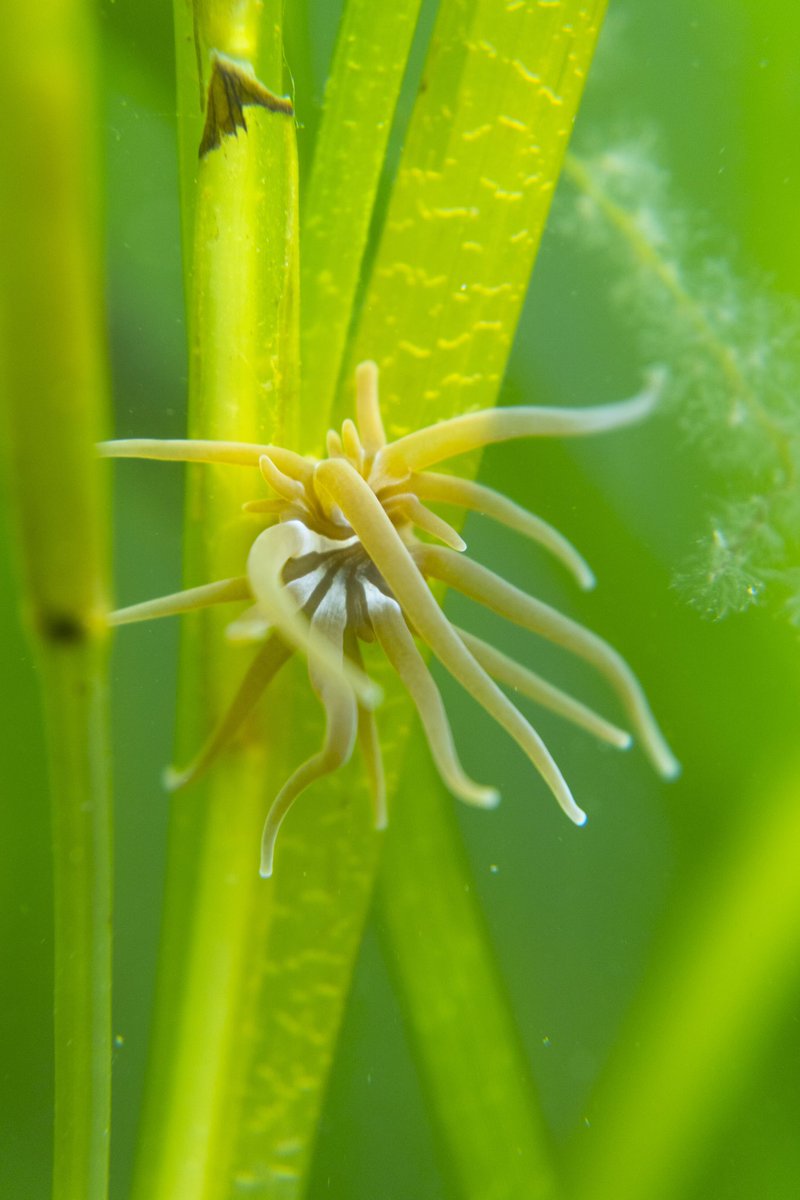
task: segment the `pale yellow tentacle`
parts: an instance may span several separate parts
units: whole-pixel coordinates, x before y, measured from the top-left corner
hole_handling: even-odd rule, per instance
[[[345,678],[343,668],[343,639],[347,618],[346,599],[343,580],[336,578],[311,619],[312,638],[309,653],[309,673],[313,686],[326,710],[326,732],[322,749],[299,767],[280,790],[267,815],[262,836],[260,875],[265,878],[272,875],[275,843],[282,822],[295,801],[304,790],[317,780],[341,767],[351,756],[357,730],[357,708],[355,696]],[[324,657],[317,652],[323,644],[327,649]]]
[[[368,776],[373,807],[375,830],[386,830],[388,823],[388,812],[385,777],[378,730],[374,713],[358,705],[358,739]]]
[[[496,807],[500,798],[496,789],[475,783],[465,773],[457,755],[450,726],[440,693],[409,631],[399,605],[371,584],[366,584],[367,601],[372,627],[383,650],[411,696],[419,713],[423,730],[439,773],[449,790],[457,797],[469,804],[484,808]]]
[[[388,824],[388,810],[384,767],[377,724],[374,713],[359,704],[357,738],[368,776],[376,831],[384,830]],[[357,636],[352,629],[348,627],[344,641],[345,653],[363,672],[364,666]]]
[[[626,401],[583,409],[537,407],[495,408],[465,414],[409,434],[388,445],[376,455],[371,481],[377,490],[382,480],[421,470],[448,459],[488,445],[513,439],[543,436],[587,436],[639,422],[651,413],[657,402],[664,380],[663,370],[653,370],[643,391]]]
[[[352,419],[348,418],[343,421],[342,428],[342,446],[346,455],[357,469],[361,474],[365,458],[365,452],[355,424]]]
[[[189,766],[183,769],[169,768],[164,772],[164,785],[170,792],[184,788],[202,776],[232,741],[267,687],[279,670],[292,654],[292,650],[278,635],[273,635],[260,650],[245,675],[227,711],[207,742]]]
[[[259,469],[265,481],[280,498],[286,501],[295,502],[303,500],[305,493],[305,489],[302,483],[283,472],[276,464],[270,455],[263,453],[259,459]]]
[[[263,614],[257,605],[251,605],[225,627],[225,639],[232,644],[245,644],[255,642],[263,642],[271,629],[270,623],[264,618]]]
[[[366,551],[385,579],[416,631],[453,675],[517,742],[537,768],[566,814],[578,825],[585,821],[585,814],[578,808],[562,775],[538,734],[474,659],[443,614],[409,552],[369,486],[344,459],[320,463],[315,478],[342,510]]]
[[[101,457],[114,458],[129,458],[192,463],[208,463],[258,467],[261,456],[267,454],[281,471],[297,480],[308,480],[314,472],[314,461],[305,459],[294,452],[278,446],[222,441],[191,439],[121,439],[98,443],[98,451]]]
[[[618,695],[651,761],[659,773],[668,778],[679,774],[680,767],[658,726],[640,684],[631,669],[619,653],[603,639],[551,607],[508,583],[486,568],[442,548],[418,544],[413,553],[423,572],[455,588],[518,624],[555,642],[590,662],[607,678]]]
[[[108,624],[115,627],[132,623],[187,613],[193,610],[219,604],[252,599],[253,594],[247,577],[239,577],[203,585],[112,611],[107,617]]]
[[[459,552],[466,550],[466,544],[454,528],[420,502],[417,496],[409,493],[399,493],[382,502],[386,512],[391,515],[395,513],[407,519],[410,523],[437,538],[446,545]]]
[[[413,476],[406,485],[421,498],[451,504],[477,512],[501,523],[541,545],[557,558],[572,574],[581,588],[588,591],[595,585],[595,579],[592,570],[574,546],[552,525],[518,505],[497,491],[471,481],[452,476],[427,472]]]
[[[251,514],[260,514],[275,515],[285,513],[290,507],[295,511],[299,511],[297,506],[287,505],[286,501],[282,499],[258,499],[243,503],[241,507],[243,512]]]
[[[593,710],[477,637],[457,627],[462,639],[478,661],[494,679],[513,688],[537,703],[581,727],[598,738],[619,749],[628,749],[633,741],[629,733],[608,721]]]
[[[368,456],[373,456],[386,445],[386,439],[380,412],[378,392],[378,367],[373,361],[364,361],[356,369],[356,406],[357,422],[363,446]]]

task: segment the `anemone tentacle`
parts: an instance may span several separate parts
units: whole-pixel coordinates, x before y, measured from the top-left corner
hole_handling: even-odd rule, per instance
[[[440,693],[408,628],[399,604],[371,584],[367,584],[367,603],[373,628],[381,646],[417,707],[428,744],[441,777],[454,795],[472,805],[488,808],[496,806],[500,798],[496,789],[474,783],[465,773],[456,754],[452,733]]]
[[[480,664],[494,679],[511,687],[525,696],[618,749],[629,749],[633,741],[631,734],[615,725],[578,700],[512,659],[481,639],[463,629],[456,627],[465,644]]]
[[[244,504],[244,512],[262,520],[248,554],[246,574],[117,610],[108,623],[119,625],[228,602],[250,602],[226,627],[229,640],[260,643],[256,655],[225,715],[193,762],[183,770],[166,773],[169,788],[186,787],[208,769],[235,737],[276,673],[295,650],[307,656],[311,684],[325,709],[326,725],[322,747],[293,772],[270,806],[263,830],[261,874],[272,873],[276,837],[287,812],[304,789],[347,762],[358,740],[369,780],[376,829],[387,825],[386,783],[374,709],[381,691],[366,673],[359,643],[376,641],[415,703],[439,775],[458,798],[483,808],[498,803],[498,791],[469,779],[459,761],[444,704],[417,641],[429,649],[487,713],[516,740],[572,821],[581,825],[586,818],[538,733],[499,685],[509,687],[615,747],[629,747],[631,734],[491,646],[449,622],[427,582],[439,579],[518,624],[583,657],[606,677],[616,692],[648,756],[663,776],[675,775],[679,767],[654,718],[638,680],[619,653],[597,635],[465,557],[465,541],[426,501],[479,512],[536,542],[560,561],[584,589],[593,586],[594,577],[586,561],[557,529],[490,488],[427,468],[494,442],[547,435],[580,436],[618,428],[643,419],[657,402],[662,375],[654,370],[641,394],[621,403],[585,409],[515,408],[468,413],[387,442],[379,405],[377,365],[365,361],[356,370],[356,417],[327,435],[327,459],[306,458],[282,447],[235,442],[131,440],[101,444],[101,455],[250,467],[272,494]],[[415,530],[444,544],[421,542]]]
[[[249,599],[253,596],[247,577],[237,577],[189,589],[112,611],[106,617],[109,626],[117,626],[176,615],[182,615],[196,609]]]
[[[372,457],[387,444],[380,409],[378,387],[378,367],[373,361],[365,361],[356,368],[356,410],[358,427],[360,431],[363,445],[367,455]]]
[[[501,523],[544,547],[569,570],[582,590],[591,590],[595,584],[594,574],[586,561],[564,535],[550,524],[489,487],[459,477],[428,472],[412,476],[406,486],[420,498],[454,505],[484,515]]]
[[[291,647],[276,634],[272,634],[261,648],[250,666],[226,712],[206,743],[191,763],[183,769],[167,768],[164,774],[164,783],[169,791],[181,790],[201,777],[231,743],[238,733],[272,680],[293,652]]]
[[[668,778],[677,775],[679,766],[656,722],[639,681],[621,655],[608,642],[550,606],[517,588],[486,568],[440,547],[420,546],[414,548],[414,557],[425,575],[435,578],[483,604],[519,625],[566,648],[595,666],[611,683],[640,737],[644,748],[658,772]]]
[[[481,410],[455,417],[409,434],[389,444],[376,455],[373,471],[376,483],[384,475],[392,476],[405,472],[417,472],[452,458],[500,442],[522,438],[546,436],[585,436],[620,428],[641,421],[651,413],[658,401],[663,384],[663,371],[656,369],[651,372],[644,390],[629,399],[611,404],[578,409],[537,407],[497,408]]]
[[[372,802],[374,826],[377,831],[383,831],[388,825],[388,813],[385,775],[377,723],[374,712],[358,704],[358,715],[357,739],[367,774]],[[352,615],[348,614],[350,618],[344,641],[345,654],[363,671],[364,666],[357,636],[352,625]]]
[[[587,817],[577,805],[561,772],[538,734],[474,659],[439,607],[409,551],[369,486],[346,460],[332,460],[321,464],[316,473],[320,485],[326,488],[347,517],[359,540],[395,595],[417,633],[450,672],[518,743],[545,780],[565,813],[577,824],[583,824]]]
[[[458,552],[463,552],[467,547],[464,541],[455,529],[440,517],[422,504],[418,497],[412,493],[401,492],[388,498],[383,506],[388,515],[392,517],[396,514],[406,522],[424,531]]]
[[[268,455],[284,473],[300,480],[307,480],[313,472],[313,463],[294,452],[278,446],[238,442],[195,439],[121,439],[98,443],[100,457],[115,458],[130,458],[146,460],[245,466],[258,468],[261,456]]]
[[[297,768],[278,794],[268,812],[263,831],[260,874],[268,878],[272,873],[275,841],[281,824],[296,799],[311,783],[343,766],[351,756],[357,732],[357,707],[354,693],[343,673],[343,643],[347,619],[347,609],[343,580],[335,579],[312,617],[308,656],[310,680],[326,711],[326,732],[322,749]]]

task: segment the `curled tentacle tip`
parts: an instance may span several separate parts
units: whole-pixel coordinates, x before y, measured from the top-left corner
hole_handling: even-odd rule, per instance
[[[662,389],[669,375],[669,369],[664,363],[655,363],[648,368],[645,375],[647,386],[653,390],[657,390]]]
[[[172,766],[163,769],[161,779],[162,785],[166,791],[173,793],[184,787],[189,781],[192,773],[188,770],[180,770]]]
[[[657,765],[658,773],[664,778],[670,780],[679,777],[682,771],[682,764],[671,754],[664,755]]]
[[[388,826],[388,806],[386,802],[385,793],[377,797],[373,797],[374,829],[378,832],[383,832]]]
[[[359,700],[363,707],[371,711],[377,708],[382,704],[384,697],[384,692],[381,686],[367,677],[365,682],[362,686],[359,696]]]
[[[501,798],[501,794],[497,789],[490,787],[486,787],[478,790],[475,794],[475,802],[477,806],[487,809],[494,809],[500,804]]]
[[[645,389],[644,394],[649,400],[648,411],[652,411],[659,404],[669,376],[668,368],[663,364],[654,364],[645,371]]]
[[[270,630],[269,624],[265,622],[249,621],[235,621],[225,628],[225,638],[228,643],[238,645],[245,644],[245,645],[264,641]]]

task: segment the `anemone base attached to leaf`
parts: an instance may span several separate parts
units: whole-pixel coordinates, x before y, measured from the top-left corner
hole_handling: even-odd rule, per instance
[[[365,673],[358,643],[377,641],[413,700],[438,771],[451,793],[469,804],[490,808],[500,800],[496,789],[471,781],[459,762],[442,698],[416,641],[422,642],[522,748],[570,819],[580,826],[586,819],[540,736],[497,684],[504,683],[619,749],[631,744],[631,735],[519,664],[449,622],[427,584],[432,577],[449,584],[511,620],[585,658],[607,677],[655,769],[668,778],[680,769],[656,723],[638,681],[617,651],[596,635],[463,556],[464,541],[425,501],[477,510],[537,542],[559,559],[584,589],[593,585],[593,573],[576,550],[552,527],[486,487],[426,469],[460,454],[512,438],[586,435],[622,427],[645,418],[657,401],[662,376],[655,372],[641,394],[621,403],[585,409],[512,408],[474,411],[387,443],[379,410],[377,366],[367,361],[356,372],[357,419],[328,434],[326,459],[307,459],[281,447],[207,441],[117,441],[101,445],[103,455],[228,464],[256,469],[272,495],[244,506],[270,524],[253,541],[244,575],[122,609],[110,615],[112,625],[165,616],[213,604],[249,599],[251,606],[228,627],[232,639],[260,642],[259,650],[226,715],[192,765],[166,774],[169,788],[186,787],[208,769],[232,739],[280,667],[296,650],[306,655],[311,683],[326,713],[323,747],[293,772],[268,810],[262,842],[261,874],[271,875],[278,828],[293,802],[309,785],[347,762],[358,740],[371,780],[376,826],[386,825],[385,787],[374,712],[381,692]],[[421,541],[420,530],[444,545]]]

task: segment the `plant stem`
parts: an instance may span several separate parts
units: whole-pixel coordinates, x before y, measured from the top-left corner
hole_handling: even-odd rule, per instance
[[[53,1191],[58,1200],[101,1200],[107,1189],[110,1108],[111,990],[111,804],[108,769],[104,620],[107,568],[106,523],[108,499],[93,447],[105,431],[106,381],[101,273],[94,45],[89,6],[76,0],[11,5],[3,20],[4,63],[0,78],[0,110],[4,115],[0,192],[5,238],[0,263],[0,317],[10,493],[18,530],[24,601],[40,668],[50,767],[55,893],[55,1113]]]
[[[106,1196],[110,1134],[111,1067],[111,941],[112,871],[106,671],[104,647],[92,643],[80,649],[42,651],[40,659],[48,736],[53,812],[55,923],[55,991],[54,1008],[56,1060],[55,1144],[53,1196],[60,1200],[99,1200]]]
[[[280,3],[190,3],[177,0],[175,10],[184,224],[190,357],[189,436],[267,441],[288,436],[296,406],[297,334],[296,165],[292,117],[247,107],[247,129],[197,160],[204,115],[198,110],[198,60],[208,86],[212,50],[248,63],[277,92],[282,77]],[[240,1062],[253,1022],[246,1017],[254,913],[270,896],[258,874],[258,850],[265,790],[270,784],[261,738],[249,736],[230,752],[206,784],[172,803],[158,995],[135,1194],[149,1200],[227,1196],[237,1119],[234,1097]],[[240,572],[254,531],[240,509],[256,485],[250,473],[202,466],[189,472],[186,535],[186,581],[201,582]],[[244,668],[222,636],[227,614],[209,613],[185,624],[179,719],[179,753],[190,756],[215,722]]]

